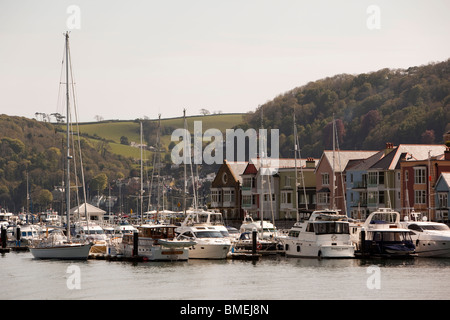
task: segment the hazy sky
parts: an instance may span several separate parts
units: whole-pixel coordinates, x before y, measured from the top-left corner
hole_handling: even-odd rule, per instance
[[[50,113],[65,112],[58,98],[64,43],[63,33],[68,29],[68,22],[81,27],[70,31],[70,42],[77,93],[79,121],[94,121],[96,115],[109,119],[157,118],[159,112],[163,118],[181,116],[183,108],[187,108],[187,115],[199,114],[201,108],[225,113],[251,111],[280,94],[309,82],[341,73],[355,74],[374,71],[384,68],[404,68],[447,60],[450,56],[450,1],[350,0],[309,1],[291,0],[167,0],[163,1],[137,0],[124,1],[84,0],[0,0],[0,113],[34,118],[36,112]],[[78,6],[80,15],[66,10],[72,5]],[[379,13],[370,9],[372,4],[379,9]]]

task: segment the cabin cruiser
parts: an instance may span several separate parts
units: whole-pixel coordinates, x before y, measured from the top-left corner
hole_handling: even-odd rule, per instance
[[[155,261],[186,261],[189,257],[189,248],[196,244],[196,242],[188,240],[188,241],[179,240],[175,238],[175,229],[178,227],[174,225],[158,224],[144,224],[137,227],[138,231],[136,244],[135,239],[136,235],[128,233],[123,235],[123,236],[119,251],[126,257],[140,256],[148,260]]]
[[[108,249],[109,240],[102,227],[92,221],[89,222],[85,221],[80,221],[75,224],[74,232],[75,239],[80,240],[87,241],[93,243],[91,248],[90,253],[106,253]]]
[[[257,250],[268,251],[274,251],[279,249],[282,245],[279,240],[278,231],[275,225],[268,221],[254,221],[252,217],[247,214],[244,218],[239,230],[240,234],[238,241],[235,242],[235,248],[239,250],[252,250],[252,234],[255,229],[257,232]]]
[[[326,209],[312,212],[310,216],[309,220],[296,222],[290,230],[288,234],[284,239],[285,251],[286,256],[291,257],[335,258],[354,258],[354,246],[350,238],[349,223],[346,215],[341,214],[336,210],[330,210]]]
[[[114,237],[122,238],[124,234],[133,234],[136,230],[137,232],[137,228],[130,224],[126,223],[122,223],[114,227]]]
[[[418,257],[431,257],[450,258],[450,230],[449,226],[443,223],[428,221],[427,216],[422,216],[416,212],[412,212],[410,219],[407,215],[401,225],[405,228],[409,229],[412,241],[415,245]]]
[[[181,226],[175,230],[178,234],[177,239],[195,241],[195,245],[189,248],[189,258],[196,259],[226,259],[232,245],[227,229],[224,225],[221,213],[199,210],[189,210],[185,219]]]
[[[15,241],[20,240],[20,244],[22,244],[27,245],[32,243],[32,241],[37,240],[39,237],[41,228],[39,226],[31,224],[24,224],[26,225],[21,225],[13,226],[9,227],[7,233],[8,237],[8,241]]]
[[[7,227],[11,224],[11,220],[13,216],[14,215],[10,212],[5,211],[7,210],[2,209],[0,211],[0,227],[9,228]]]
[[[354,236],[359,239],[358,251],[361,255],[365,256],[394,258],[399,257],[412,257],[416,256],[415,250],[415,246],[411,238],[409,229],[403,227],[400,222],[400,213],[389,208],[379,208],[379,209],[371,213],[364,223],[362,227],[358,229],[359,235]]]
[[[254,221],[252,217],[247,214],[244,218],[244,220],[239,229],[241,233],[248,232],[252,232],[256,227],[256,230],[259,234],[261,240],[264,239],[274,239],[277,235],[277,229],[273,224],[268,221]]]

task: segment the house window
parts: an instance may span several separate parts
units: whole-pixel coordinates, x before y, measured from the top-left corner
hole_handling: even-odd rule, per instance
[[[254,187],[253,182],[253,178],[249,177],[245,177],[247,178],[243,178],[243,188],[244,190],[248,190]]]
[[[271,194],[272,196],[272,200],[270,198],[270,194],[264,194],[264,201],[267,201],[265,202],[270,201],[275,201],[275,194]]]
[[[281,193],[281,203],[284,204],[291,204],[292,202],[292,192],[288,191],[290,192],[285,191]]]
[[[317,195],[318,204],[324,205],[328,205],[330,202],[330,197],[329,193],[323,192],[319,193]]]
[[[285,182],[284,180],[284,186],[290,186],[290,178],[292,177],[288,176],[285,176],[284,178]]]
[[[415,190],[414,196],[415,196],[414,200],[415,204],[426,204],[426,194],[425,190]]]
[[[329,174],[327,173],[323,173],[322,176],[322,185],[329,185]]]
[[[306,195],[304,193],[300,193],[299,196],[299,204],[309,204],[309,203],[308,195],[304,196]]]
[[[414,183],[417,184],[425,184],[426,182],[426,169],[423,167],[419,168],[414,168]]]
[[[212,202],[219,203],[221,202],[221,191],[219,190],[212,190],[211,193],[211,198]]]
[[[378,179],[377,172],[369,172],[368,175],[368,185],[374,186],[378,185]]]
[[[368,192],[367,195],[367,204],[370,206],[376,206],[378,203],[378,192],[376,191],[372,191],[374,192]]]
[[[230,189],[232,190],[224,190],[223,193],[223,198],[224,202],[234,202],[234,190]]]
[[[243,195],[242,198],[242,206],[245,207],[251,207],[253,203],[253,196],[251,195]]]
[[[447,208],[448,206],[448,194],[446,193],[440,193],[438,194],[439,202],[439,208]]]

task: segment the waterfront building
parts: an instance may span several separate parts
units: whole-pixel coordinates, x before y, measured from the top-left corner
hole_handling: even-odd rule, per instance
[[[380,208],[390,208],[402,213],[402,217],[410,213],[413,209],[420,212],[427,211],[430,203],[434,208],[434,200],[429,201],[425,198],[429,187],[431,192],[434,182],[428,185],[426,177],[428,177],[427,166],[430,159],[429,155],[440,155],[440,159],[444,157],[442,153],[446,147],[442,145],[430,145],[402,144],[396,147],[391,143],[386,143],[386,148],[367,158],[350,161],[345,169],[347,185],[347,216],[357,219],[365,219],[372,212]],[[440,168],[440,173],[446,169],[442,163],[435,168]],[[433,181],[437,178],[432,166]]]
[[[297,159],[297,164],[293,167],[279,168],[279,196],[280,200],[279,209],[279,215],[280,219],[290,219],[297,220],[297,210],[304,211],[305,209],[310,210],[315,210],[316,206],[316,186],[315,171],[316,165],[319,159],[309,158],[305,159]],[[295,186],[297,178],[297,189]]]
[[[436,221],[448,222],[449,220],[450,202],[449,204],[450,192],[450,172],[442,172],[439,177],[436,183],[435,188],[436,215]]]
[[[241,175],[249,162],[229,162],[225,159],[224,162],[220,167],[211,185],[211,203],[210,205],[211,209],[217,210],[222,213],[225,220],[230,219],[237,219],[242,220],[244,216],[241,205],[241,187],[243,179]]]
[[[442,173],[446,172],[450,172],[450,152],[445,145],[408,145],[408,152],[403,152],[399,162],[401,179],[401,199],[402,209],[401,211],[402,217],[408,215],[413,210],[426,216],[432,221],[443,221],[445,217],[437,213],[436,207],[437,201],[436,188],[436,183]]]
[[[325,150],[322,155],[316,167],[315,175],[316,181],[317,205],[317,209],[334,209],[341,210],[341,213],[346,213],[346,204],[345,193],[346,187],[345,174],[345,170],[350,160],[358,160],[365,159],[372,156],[378,152],[376,151],[359,151],[337,150],[333,152],[333,150]]]

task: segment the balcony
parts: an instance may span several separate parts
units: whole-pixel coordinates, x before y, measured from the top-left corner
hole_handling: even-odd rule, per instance
[[[355,181],[354,180],[352,189],[366,189],[367,187],[367,182],[365,181]]]

